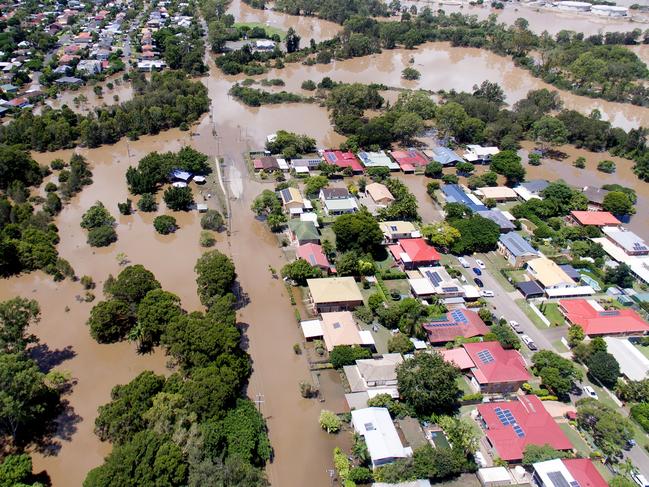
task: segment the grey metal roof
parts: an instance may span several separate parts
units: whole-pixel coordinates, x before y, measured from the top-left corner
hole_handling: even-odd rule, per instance
[[[526,240],[516,232],[510,232],[500,236],[499,240],[512,255],[516,257],[527,255],[538,255],[537,250]]]

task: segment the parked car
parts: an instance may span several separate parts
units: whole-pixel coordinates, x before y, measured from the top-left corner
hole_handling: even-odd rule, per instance
[[[476,259],[476,263],[480,269],[485,269],[486,267],[485,263],[481,260],[480,259]]]
[[[495,296],[495,294],[493,291],[489,290],[481,290],[480,293],[481,296],[487,298],[491,298]]]
[[[483,275],[482,274],[481,270],[477,267],[475,267],[472,269],[475,274],[479,276]]]
[[[520,324],[514,320],[510,320],[509,323],[511,328],[517,333],[522,334],[523,332],[523,330]]]
[[[478,466],[478,467],[483,468],[487,466],[487,464],[483,454],[479,451],[478,451],[474,453],[474,457],[475,461]]]
[[[586,385],[586,386],[583,387],[583,391],[590,397],[594,399],[598,399],[598,395],[595,391],[591,386]]]
[[[521,339],[526,345],[530,350],[534,351],[538,350],[538,348],[534,342],[530,337],[526,335],[521,335]]]
[[[643,475],[636,471],[631,474],[631,476],[634,481],[638,486],[643,487],[649,487],[649,482]]]
[[[469,268],[470,266],[469,262],[463,257],[458,257],[458,260],[461,265],[465,268]]]
[[[476,277],[475,279],[474,277],[474,283],[480,288],[484,287],[484,283],[480,279]]]
[[[633,439],[629,439],[626,443],[624,449],[628,451],[632,449],[637,444],[635,440]]]

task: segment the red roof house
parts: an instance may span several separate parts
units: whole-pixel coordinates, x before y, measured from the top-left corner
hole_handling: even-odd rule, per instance
[[[443,349],[439,350],[440,355],[442,356],[445,361],[452,364],[456,367],[463,371],[472,369],[475,365],[473,361],[464,348],[454,348],[452,349]]]
[[[563,463],[576,481],[579,482],[580,487],[607,487],[608,484],[599,472],[591,460],[586,458],[575,458],[573,459],[562,459]]]
[[[272,156],[264,156],[253,160],[253,164],[255,171],[268,170],[272,171],[273,170],[279,170],[279,164],[276,158]]]
[[[352,152],[343,152],[339,150],[325,150],[323,154],[325,161],[329,164],[335,165],[343,169],[347,167],[351,167],[354,173],[362,173],[364,169],[360,162]]]
[[[521,462],[525,447],[530,444],[542,446],[546,444],[557,450],[564,451],[573,449],[573,445],[547,411],[538,397],[533,395],[518,396],[512,401],[477,404],[478,418],[485,430],[486,437],[489,444],[500,458],[509,462]]]
[[[419,150],[410,148],[411,149],[403,150],[391,151],[390,154],[399,165],[402,171],[407,172],[413,172],[415,168],[428,165],[429,161]]]
[[[310,243],[302,244],[297,248],[296,253],[297,258],[301,258],[305,260],[310,264],[327,272],[331,271],[333,269],[322,249],[321,245]]]
[[[605,211],[572,211],[571,214],[572,220],[576,223],[583,226],[616,226],[622,224],[612,213]]]
[[[585,334],[591,336],[644,334],[649,331],[649,325],[642,319],[638,313],[631,309],[613,310],[605,310],[592,300],[578,299],[573,300],[559,300],[559,308],[569,322],[573,325],[580,325],[584,330]]]
[[[433,246],[429,245],[424,238],[413,238],[411,239],[404,239],[398,240],[397,244],[388,246],[389,249],[397,263],[406,269],[412,269],[425,266],[433,266],[438,265],[440,259],[440,255]]]
[[[452,341],[459,336],[469,338],[479,336],[483,336],[489,333],[489,329],[476,312],[466,309],[457,309],[447,313],[445,317],[427,322],[423,327],[428,336],[429,341],[433,344],[440,344]]]
[[[515,350],[505,350],[499,342],[468,343],[462,345],[475,365],[471,368],[472,382],[479,387],[482,393],[509,393],[517,391],[521,386],[531,378],[521,354]]]

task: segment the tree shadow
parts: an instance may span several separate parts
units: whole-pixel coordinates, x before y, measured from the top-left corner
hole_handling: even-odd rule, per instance
[[[29,349],[29,357],[35,361],[42,372],[46,373],[62,363],[75,357],[76,353],[71,346],[66,346],[65,348],[52,350],[47,344],[39,343]]]
[[[45,456],[56,456],[61,449],[63,441],[69,442],[74,434],[77,430],[77,425],[81,422],[83,418],[77,414],[67,400],[60,401],[58,416],[45,428],[42,435],[35,445],[37,451]]]
[[[241,322],[237,322],[236,327],[241,330],[242,335],[240,345],[241,349],[247,352],[250,346],[250,340],[247,334],[247,331],[250,326],[248,323]]]
[[[244,291],[239,281],[236,281],[233,286],[232,291],[236,298],[236,302],[234,304],[234,310],[240,310],[246,306],[250,303],[250,299],[248,293]]]

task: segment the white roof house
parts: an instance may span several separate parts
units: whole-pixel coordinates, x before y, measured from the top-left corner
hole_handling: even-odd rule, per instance
[[[537,484],[546,487],[558,487],[566,485],[573,486],[579,484],[565,465],[560,458],[546,461],[533,463],[534,475]]]
[[[364,437],[372,463],[372,467],[376,467],[393,462],[397,459],[407,457],[412,455],[412,449],[408,447],[403,446],[387,408],[371,407],[352,411],[352,423],[356,432]]]
[[[649,372],[649,361],[628,339],[609,337],[604,337],[607,347],[607,351],[615,357],[619,364],[621,374],[631,380],[638,381],[645,379]]]
[[[642,238],[631,231],[620,227],[610,226],[606,226],[601,229],[602,231],[609,240],[622,249],[629,255],[649,255],[649,247]]]
[[[490,160],[492,156],[497,154],[501,151],[496,147],[485,147],[478,145],[467,145],[466,150],[463,156],[468,162],[485,161]]]
[[[632,273],[638,278],[647,283],[649,283],[649,256],[642,256],[629,255],[621,248],[608,239],[603,237],[601,238],[593,238],[592,241],[600,244],[608,255],[614,260],[618,262],[627,264],[631,269]]]
[[[379,394],[389,394],[394,398],[399,398],[397,387],[396,367],[404,361],[400,353],[389,353],[382,356],[384,357],[377,359],[365,359],[357,360],[355,365],[345,366],[343,367],[351,392],[368,392],[369,398]]]

